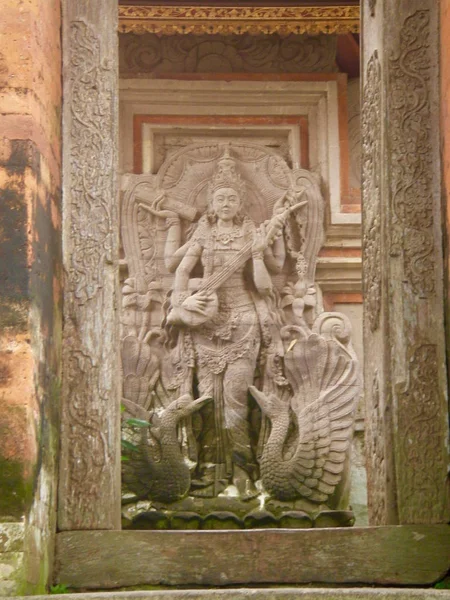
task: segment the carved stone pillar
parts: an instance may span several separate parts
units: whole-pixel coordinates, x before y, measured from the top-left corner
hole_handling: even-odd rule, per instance
[[[447,522],[449,517],[447,489],[448,437],[448,405],[445,361],[441,194],[441,169],[439,149],[439,46],[438,23],[439,3],[434,0],[364,0],[363,5],[363,212],[365,318],[365,393],[367,401],[367,435],[370,521],[372,525]]]
[[[118,0],[64,0],[63,5],[63,69],[64,89],[63,122],[63,257],[65,272],[64,293],[63,387],[60,484],[59,495],[59,529],[115,529],[120,525],[120,458],[119,454],[118,329],[116,316],[118,276],[117,157],[117,129],[118,125],[117,84],[118,58],[117,24]]]

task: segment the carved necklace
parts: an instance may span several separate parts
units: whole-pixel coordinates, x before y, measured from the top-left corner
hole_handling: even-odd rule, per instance
[[[213,226],[212,233],[213,237],[222,244],[227,245],[235,239],[242,236],[241,228],[236,225],[231,229],[223,232],[219,232],[216,225]]]

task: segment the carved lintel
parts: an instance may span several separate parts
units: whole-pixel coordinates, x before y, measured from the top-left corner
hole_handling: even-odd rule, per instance
[[[322,33],[358,33],[359,29],[359,6],[308,7],[296,6],[265,7],[183,6],[162,6],[119,6],[119,31],[123,33],[154,33],[162,35],[185,34],[189,33],[200,34],[271,34],[276,33],[283,35],[308,33],[314,35]]]

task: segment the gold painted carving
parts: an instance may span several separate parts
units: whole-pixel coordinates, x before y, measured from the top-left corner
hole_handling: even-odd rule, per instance
[[[292,34],[310,34],[359,32],[360,11],[358,6],[336,6],[314,7],[301,6],[277,7],[262,7],[184,6],[119,6],[119,32],[124,33],[152,33],[168,35],[177,34],[241,34],[245,33],[256,34],[270,34],[277,33],[282,36]]]

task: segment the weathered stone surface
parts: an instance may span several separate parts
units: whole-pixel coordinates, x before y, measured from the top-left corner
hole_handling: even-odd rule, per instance
[[[332,587],[325,589],[279,588],[259,589],[253,588],[225,590],[218,589],[200,590],[175,590],[119,592],[90,593],[43,596],[35,596],[35,600],[188,600],[448,600],[450,596],[450,591],[426,589],[392,589],[382,588],[376,589],[370,588],[346,589]]]
[[[447,371],[450,372],[450,256],[450,139],[447,133],[450,127],[450,49],[447,41],[450,35],[450,0],[444,0],[440,3],[440,60],[441,76],[440,80],[441,86],[440,92],[441,96],[440,110],[441,116],[441,146],[443,181],[443,187],[444,211],[443,219],[444,239],[444,281],[445,325],[447,356]]]
[[[13,552],[23,552],[23,544],[25,529],[24,523],[0,523],[0,553]]]
[[[23,581],[25,577],[24,561],[25,557],[24,552],[25,523],[0,523],[0,597],[18,593],[23,589]]]
[[[441,168],[439,150],[439,114],[437,109],[439,98],[438,22],[439,4],[431,0],[378,0],[374,17],[367,0],[363,8],[364,37],[363,60],[364,73],[363,152],[364,273],[366,298],[365,325],[365,370],[367,409],[367,439],[369,516],[372,524],[448,522],[450,511],[447,483],[448,443],[448,407],[443,320],[444,315],[442,283],[443,279],[441,192]]]
[[[21,521],[2,524],[0,530],[0,573],[0,594],[43,591],[46,587],[52,561],[55,502],[55,463],[58,438],[57,424],[61,311],[60,188],[60,116],[61,94],[59,0],[27,0],[21,3],[7,0],[3,4],[0,25],[0,193],[2,200],[0,215],[0,391],[2,406],[0,421],[0,521]]]
[[[25,558],[24,552],[13,552],[1,553],[0,551],[0,597],[20,593],[23,588],[23,584],[25,576],[25,570],[24,566]]]
[[[291,530],[215,531],[160,532],[156,531],[90,532],[65,532],[57,535],[56,582],[86,589],[104,589],[142,585],[209,585],[218,586],[235,584],[352,583],[366,583],[382,585],[421,585],[430,584],[440,579],[447,573],[450,563],[450,527],[445,525],[329,529]]]
[[[118,366],[118,324],[116,316],[118,259],[117,191],[116,185],[118,108],[117,103],[117,0],[104,0],[93,3],[67,1],[63,3],[64,77],[64,124],[63,183],[64,203],[63,260],[65,269],[64,298],[62,434],[58,524],[60,529],[105,529],[120,527],[120,478]]]

